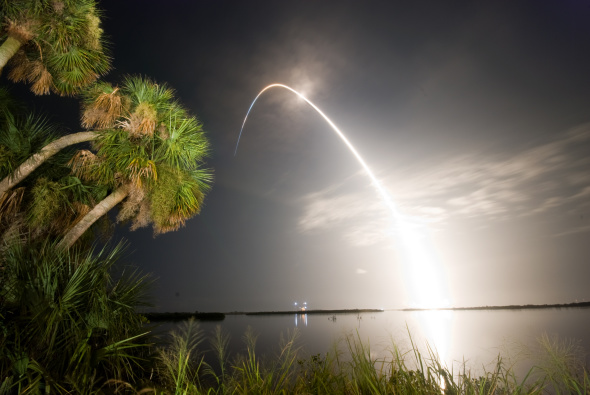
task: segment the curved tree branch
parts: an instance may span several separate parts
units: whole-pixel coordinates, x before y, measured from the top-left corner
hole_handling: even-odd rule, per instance
[[[20,165],[14,172],[3,179],[0,183],[0,198],[7,191],[15,185],[19,183],[49,158],[61,150],[71,145],[96,139],[99,136],[97,132],[90,131],[88,132],[81,132],[68,135],[60,138],[50,143],[44,147],[37,153],[33,155]]]
[[[58,245],[58,248],[69,249],[87,229],[95,222],[113,208],[125,198],[128,196],[130,189],[130,185],[126,184],[118,188],[99,203],[89,212],[73,227],[65,235]]]

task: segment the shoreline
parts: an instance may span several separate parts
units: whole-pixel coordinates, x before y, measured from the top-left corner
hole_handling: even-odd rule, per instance
[[[535,309],[565,308],[585,308],[590,307],[590,302],[576,302],[572,303],[550,304],[537,304],[515,305],[484,306],[462,307],[452,307],[430,308],[415,308],[393,309],[390,310],[393,311],[448,311],[493,310],[512,310]]]
[[[154,312],[142,313],[151,321],[174,320],[185,320],[191,317],[202,320],[223,320],[226,315],[280,315],[303,314],[350,314],[373,313],[378,313],[386,311],[399,311],[403,312],[424,311],[472,311],[495,310],[516,310],[539,309],[566,308],[586,308],[590,307],[590,302],[576,302],[572,303],[546,304],[507,305],[489,306],[455,307],[425,308],[378,309],[340,309],[312,310],[300,311],[296,310],[274,311],[242,312],[238,311],[226,312],[163,312]]]
[[[255,315],[279,315],[302,314],[335,314],[368,313],[373,313],[382,312],[386,310],[380,309],[330,309],[328,310],[312,310],[298,311],[299,310],[284,311],[255,312],[236,313],[234,314]],[[228,314],[233,314],[232,312]]]

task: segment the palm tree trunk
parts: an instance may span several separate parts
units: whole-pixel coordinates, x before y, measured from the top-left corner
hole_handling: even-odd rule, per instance
[[[41,149],[41,151],[33,155],[20,165],[14,172],[3,179],[0,183],[0,198],[8,190],[28,176],[32,172],[49,158],[64,148],[77,143],[96,139],[99,136],[97,132],[89,131],[91,132],[81,132],[68,135],[60,138],[50,143]]]
[[[73,227],[65,235],[58,245],[58,248],[69,249],[88,228],[95,222],[122,201],[122,200],[129,195],[130,185],[126,184],[118,188],[99,203],[89,212]]]
[[[8,36],[4,43],[0,46],[0,72],[10,59],[18,51],[22,44],[18,39]]]

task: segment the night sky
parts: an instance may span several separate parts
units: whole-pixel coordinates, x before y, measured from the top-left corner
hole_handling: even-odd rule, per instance
[[[256,94],[268,84],[283,83],[299,91],[325,112],[351,141],[389,193],[397,206],[420,229],[422,248],[432,250],[432,272],[447,304],[455,306],[574,302],[590,299],[590,3],[585,1],[255,1],[112,1],[99,2],[105,13],[102,27],[112,43],[114,69],[104,79],[117,83],[123,74],[142,74],[174,87],[180,101],[202,121],[213,146],[209,164],[215,171],[215,182],[201,213],[180,230],[154,238],[150,229],[115,234],[130,241],[128,260],[158,278],[153,295],[156,311],[241,311],[290,309],[295,301],[306,301],[311,308],[399,308],[415,306],[408,274],[411,270],[400,253],[403,238],[367,175],[335,133],[313,109],[292,93],[280,88],[267,91],[254,106],[244,130],[237,156],[233,155],[243,118]],[[422,288],[426,294],[431,286],[426,280]]]

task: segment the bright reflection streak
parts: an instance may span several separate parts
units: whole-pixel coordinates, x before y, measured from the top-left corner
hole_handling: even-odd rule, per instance
[[[301,318],[302,323],[305,327],[306,326],[308,325],[307,314],[301,314]],[[299,313],[296,313],[295,316],[295,325],[297,328],[298,324],[298,318],[300,315]]]
[[[452,361],[448,361],[451,344],[451,331],[453,315],[453,311],[449,310],[428,310],[414,312],[424,336],[428,339],[428,343],[438,360],[447,364],[447,367],[452,368]]]
[[[410,297],[410,302],[413,307],[439,307],[448,303],[443,287],[440,265],[428,236],[428,231],[425,225],[417,220],[404,215],[399,211],[387,192],[358,152],[335,124],[315,105],[302,94],[288,86],[281,84],[271,84],[260,91],[253,101],[244,119],[237,142],[234,155],[236,155],[240,140],[245,124],[252,109],[258,98],[266,91],[272,88],[283,88],[292,92],[312,107],[329,125],[345,144],[363,168],[394,219],[395,229],[402,246],[401,250],[397,249],[406,272],[407,284]]]

